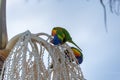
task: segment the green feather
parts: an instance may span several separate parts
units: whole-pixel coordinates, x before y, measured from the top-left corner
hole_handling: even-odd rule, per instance
[[[68,41],[69,42],[73,44],[78,48],[81,50],[79,51],[83,51],[73,42],[69,32],[64,28],[60,27],[54,27],[53,29],[57,31],[57,34],[62,41],[64,43]]]
[[[72,41],[67,41],[70,42],[76,46],[81,52],[82,50],[82,49],[78,47],[76,43],[75,43],[71,40]]]
[[[72,39],[68,31],[64,28],[58,27],[53,28],[58,31],[57,32],[57,33],[62,36],[63,34],[64,36],[64,40],[65,42],[71,40]]]
[[[64,38],[65,38],[65,34],[60,30],[57,30],[56,34],[61,41],[63,42]]]

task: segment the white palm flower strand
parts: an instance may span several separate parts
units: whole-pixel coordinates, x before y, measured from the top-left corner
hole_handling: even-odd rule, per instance
[[[0,80],[85,80],[82,72],[80,67],[76,62],[70,62],[65,56],[64,50],[66,50],[66,49],[72,54],[69,54],[73,57],[74,61],[77,61],[76,60],[75,56],[74,56],[72,51],[69,46],[70,45],[65,44],[57,46],[52,45],[50,42],[52,38],[51,36],[45,33],[41,33],[35,34],[30,33],[30,31],[27,31],[25,32],[18,35],[17,34],[17,38],[19,36],[20,37],[16,39],[16,43],[14,47],[12,49],[5,62],[4,63],[3,68],[1,74]],[[51,64],[53,64],[53,68],[50,68]]]

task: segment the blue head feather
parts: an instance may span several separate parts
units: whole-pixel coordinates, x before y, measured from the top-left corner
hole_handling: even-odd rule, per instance
[[[63,42],[57,37],[59,36],[55,35],[52,41],[53,44],[56,45],[61,44]]]
[[[78,60],[78,64],[81,64],[83,60],[84,59],[80,56],[77,56],[76,59]]]

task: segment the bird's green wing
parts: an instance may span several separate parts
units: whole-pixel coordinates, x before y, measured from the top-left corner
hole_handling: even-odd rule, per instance
[[[71,40],[72,40],[72,39],[69,32],[64,28],[60,27],[55,27],[54,29],[61,31],[65,36],[64,42],[65,40],[65,42]]]
[[[79,51],[83,51],[77,46],[77,44],[73,42],[69,32],[65,29],[63,28],[62,30],[65,35],[65,41],[71,42],[73,44],[79,49],[81,50]]]
[[[71,40],[72,41],[67,41],[73,44],[81,51],[82,51],[81,47],[80,49],[78,45]]]
[[[63,27],[62,31],[65,35],[65,41],[69,41],[72,40],[72,39],[69,32],[65,29]]]
[[[63,41],[65,37],[64,33],[60,30],[57,30],[56,34],[61,41],[63,42]]]

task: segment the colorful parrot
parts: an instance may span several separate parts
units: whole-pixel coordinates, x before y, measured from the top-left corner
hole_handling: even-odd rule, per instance
[[[75,56],[78,61],[78,64],[81,64],[83,60],[83,55],[81,51],[74,47],[71,47],[72,50]]]
[[[54,27],[52,30],[52,36],[54,36],[53,40],[51,42],[55,45],[62,44],[66,42],[69,42],[73,44],[78,48],[81,50],[72,40],[72,39],[69,33],[65,28],[59,27]]]
[[[75,55],[76,60],[77,58],[77,62],[75,63],[80,64],[83,62],[83,56],[82,52],[78,49],[74,47],[71,47],[71,51],[72,50],[74,55]],[[64,51],[65,55],[65,58],[68,58],[71,63],[73,60],[74,59],[70,58],[70,52],[67,50]],[[50,66],[51,70],[53,67],[53,62]],[[60,62],[61,62],[60,58],[59,61]]]
[[[77,60],[77,64],[81,64],[83,60],[83,55],[81,51],[74,47],[71,47],[72,50],[74,55],[75,55],[75,56]],[[69,54],[70,54],[68,50],[65,51],[66,57],[68,57],[69,61],[70,59]],[[71,61],[73,61],[72,59]]]

